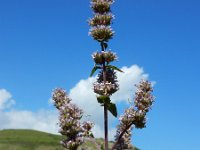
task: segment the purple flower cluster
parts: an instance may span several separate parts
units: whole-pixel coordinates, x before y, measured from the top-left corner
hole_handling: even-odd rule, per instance
[[[99,13],[95,14],[93,18],[89,20],[89,25],[91,26],[95,26],[102,25],[107,26],[111,25],[112,21],[112,20],[114,17],[112,13],[104,14],[97,14]]]
[[[110,11],[110,5],[115,1],[111,0],[92,0],[91,3],[91,7],[95,13],[102,14],[109,13]]]
[[[69,103],[70,103],[71,100],[66,93],[66,91],[62,89],[58,88],[56,89],[55,89],[52,95],[52,98],[54,102],[55,107],[58,109],[59,109],[63,106],[64,106]]]
[[[59,89],[54,90],[52,98],[53,98],[55,106],[59,111],[59,124],[60,128],[59,132],[63,135],[66,136],[66,139],[62,140],[61,143],[64,147],[70,150],[77,150],[78,146],[79,146],[84,142],[84,138],[92,136],[91,130],[93,126],[93,123],[89,122],[90,121],[80,122],[80,121],[83,115],[83,111],[74,104],[71,103],[71,99],[67,96],[66,92],[62,89],[58,88]]]
[[[96,52],[92,54],[92,57],[96,65],[97,64],[102,65],[104,61],[108,64],[111,62],[112,62],[118,59],[117,55],[115,55],[117,54],[110,51],[104,51],[102,52]]]
[[[114,33],[111,28],[110,26],[114,17],[111,12],[111,8],[110,10],[111,4],[115,1],[111,0],[92,0],[91,3],[91,7],[95,13],[93,18],[89,20],[89,24],[91,27],[89,34],[96,40],[99,42],[106,42],[113,37]]]
[[[96,26],[92,28],[91,28],[89,33],[93,38],[99,42],[108,42],[109,39],[113,39],[112,38],[114,34],[114,30],[113,32],[112,29],[110,26],[98,25]]]
[[[145,80],[142,80],[137,86],[136,84],[137,89],[135,94],[134,105],[129,108],[125,110],[125,112],[119,119],[120,123],[117,128],[117,133],[115,137],[116,142],[115,149],[121,149],[123,146],[123,150],[124,149],[128,148],[127,145],[130,141],[131,135],[131,130],[133,127],[138,128],[144,128],[146,125],[146,113],[148,112],[154,101],[154,98],[152,94],[153,90],[152,86],[150,82]]]
[[[137,90],[135,94],[135,102],[134,100],[135,105],[137,108],[139,110],[145,113],[148,112],[154,100],[154,98],[152,94],[151,94],[153,91],[153,89],[150,82],[143,80],[139,83],[141,84],[136,85],[137,89]]]
[[[103,82],[103,71],[100,71],[97,78],[97,82],[94,83],[94,92],[100,95],[109,96],[110,96],[114,93],[119,90],[119,86],[116,74],[113,69],[107,69],[105,73],[106,77],[106,83]]]

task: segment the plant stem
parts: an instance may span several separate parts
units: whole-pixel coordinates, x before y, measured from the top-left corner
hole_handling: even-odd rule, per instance
[[[105,148],[103,149],[108,150],[108,111],[107,106],[108,105],[104,104],[104,131],[105,135],[104,140],[104,146]],[[106,83],[106,73],[105,60],[103,60],[103,76],[104,86]],[[103,53],[105,50],[104,46],[104,42],[101,42],[101,49]]]
[[[108,150],[108,114],[107,107],[105,104],[104,109],[104,121],[105,135],[105,141],[104,146],[105,144],[105,150]]]
[[[133,122],[130,123],[130,124],[126,126],[126,127],[120,134],[118,138],[112,147],[112,149],[110,150],[114,150],[117,145],[120,141],[123,136],[126,132],[133,124]]]

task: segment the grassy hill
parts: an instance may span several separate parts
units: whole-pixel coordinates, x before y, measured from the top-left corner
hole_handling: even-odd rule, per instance
[[[59,142],[62,138],[61,136],[43,132],[32,130],[4,130],[0,131],[0,150],[65,150],[59,143]],[[83,148],[87,148],[87,150],[95,150],[95,144],[91,142],[87,142],[81,147]],[[103,145],[103,139],[96,139],[96,142]],[[136,148],[132,150],[138,150]]]

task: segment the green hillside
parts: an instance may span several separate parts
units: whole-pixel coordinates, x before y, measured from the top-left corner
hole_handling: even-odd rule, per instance
[[[63,138],[61,136],[47,133],[33,130],[3,130],[1,131],[0,132],[0,150],[64,150],[60,144],[59,145],[59,141]],[[81,147],[86,148],[88,149],[86,150],[95,150],[95,144],[90,142],[88,142]],[[103,139],[96,139],[96,142],[99,144],[103,144]],[[136,150],[138,149],[133,149]]]

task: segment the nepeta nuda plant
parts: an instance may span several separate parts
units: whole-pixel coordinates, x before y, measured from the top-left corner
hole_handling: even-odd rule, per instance
[[[93,85],[93,89],[97,96],[97,100],[100,105],[104,107],[104,127],[105,133],[104,146],[104,150],[108,150],[108,110],[113,116],[117,117],[117,110],[116,105],[112,102],[110,98],[113,94],[119,90],[119,86],[116,74],[116,70],[123,73],[124,72],[115,66],[111,65],[112,62],[118,59],[117,55],[108,48],[108,41],[113,38],[114,32],[111,27],[112,21],[114,17],[111,11],[111,6],[115,0],[91,0],[91,7],[94,13],[93,18],[89,20],[89,24],[91,27],[89,33],[100,45],[101,49],[93,53],[92,56],[95,64],[91,72],[90,77],[98,70],[99,70],[96,81]],[[114,143],[111,149],[114,150],[132,149],[131,140],[131,133],[133,128],[144,128],[146,124],[146,115],[149,110],[154,102],[154,98],[152,94],[153,91],[151,83],[143,79],[136,87],[137,88],[134,99],[129,108],[126,109],[123,115],[120,116]],[[71,100],[63,89],[56,89],[53,93],[53,98],[55,106],[60,112],[59,119],[60,133],[66,137],[61,143],[64,147],[70,150],[77,150],[78,146],[82,144],[86,138],[92,136],[91,130],[94,125],[90,122],[80,122],[83,115],[83,111],[74,104],[71,103]],[[98,145],[96,149],[99,149]]]
[[[113,38],[114,33],[110,25],[112,24],[112,20],[114,17],[111,11],[111,6],[115,0],[91,0],[91,7],[94,13],[93,18],[89,20],[89,24],[91,27],[89,34],[93,37],[93,39],[99,42],[102,50],[93,53],[92,57],[95,63],[95,65],[91,72],[91,76],[96,72],[94,71],[100,70],[97,76],[97,80],[94,84],[94,91],[97,95],[97,100],[104,108],[104,123],[105,135],[104,144],[105,150],[108,150],[108,110],[117,118],[117,109],[115,104],[111,102],[110,96],[119,90],[119,87],[116,74],[116,70],[122,72],[118,67],[109,64],[114,61],[118,59],[117,55],[110,50],[107,51],[108,45],[108,41]],[[120,123],[117,127],[117,132],[115,138],[115,142],[111,149],[115,149],[119,150],[131,148],[131,131],[133,127],[138,128],[144,128],[146,123],[146,114],[149,110],[154,100],[152,93],[153,90],[150,82],[143,80],[136,86],[137,90],[135,94],[135,98],[134,103],[130,108],[126,109],[124,114],[119,118]]]

